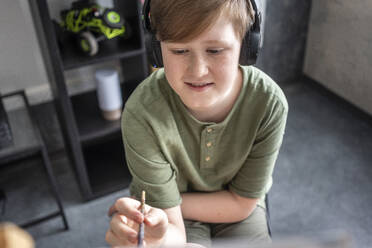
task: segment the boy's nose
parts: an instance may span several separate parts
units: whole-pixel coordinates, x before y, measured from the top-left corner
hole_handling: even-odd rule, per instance
[[[189,69],[189,74],[196,78],[196,79],[201,78],[206,75],[207,75],[209,70],[207,61],[202,57],[200,56],[193,56],[193,57],[189,62],[189,66],[188,71]]]

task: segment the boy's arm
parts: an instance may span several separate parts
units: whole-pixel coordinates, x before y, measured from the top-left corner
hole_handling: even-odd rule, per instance
[[[226,190],[212,193],[182,193],[182,202],[181,207],[183,218],[196,221],[212,223],[229,223],[241,221],[247,218],[252,213],[256,206],[258,199],[255,199],[242,197],[231,191]]]
[[[168,228],[163,241],[162,244],[165,245],[174,245],[178,244],[178,245],[187,243],[186,242],[186,235],[180,206],[177,206],[172,208],[166,209],[164,209],[164,211],[167,215],[168,219]]]

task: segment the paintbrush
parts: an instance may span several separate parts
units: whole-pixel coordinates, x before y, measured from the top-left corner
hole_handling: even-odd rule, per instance
[[[143,222],[139,224],[138,241],[138,247],[143,247],[144,233],[144,224]],[[146,195],[145,191],[142,191],[141,201],[140,210],[143,215],[145,211],[145,195]]]

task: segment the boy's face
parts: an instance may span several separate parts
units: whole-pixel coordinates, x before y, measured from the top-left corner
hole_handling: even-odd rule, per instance
[[[231,102],[231,98],[236,96],[235,92],[238,86],[240,88],[239,80],[241,80],[239,67],[238,66],[240,53],[241,41],[235,34],[232,23],[228,21],[224,16],[221,16],[214,25],[192,40],[184,43],[170,42],[161,42],[162,53],[165,73],[170,86],[174,89],[188,109],[195,112],[204,111],[208,111],[216,107],[217,108],[223,107],[225,103]]]

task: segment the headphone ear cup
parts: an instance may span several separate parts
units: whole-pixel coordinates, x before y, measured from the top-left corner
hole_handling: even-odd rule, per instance
[[[242,65],[254,65],[256,62],[260,48],[261,36],[260,32],[252,31],[252,30],[248,32],[247,33],[242,42],[240,57],[239,63]]]
[[[147,58],[148,58],[149,62],[152,66],[156,68],[163,67],[163,63],[161,51],[160,43],[155,37],[153,34],[147,32],[145,35],[145,42]]]
[[[163,62],[161,48],[160,41],[156,39],[155,35],[152,35],[152,49],[153,57],[155,64],[155,65],[157,68],[165,66],[163,64]]]
[[[240,54],[239,63],[241,65],[248,65],[249,49],[249,33],[248,31],[242,41]]]
[[[153,54],[152,41],[152,37],[151,33],[147,32],[145,32],[145,41],[146,53],[148,61],[150,64],[150,65],[155,67],[156,65]]]
[[[156,39],[156,33],[152,30],[151,26],[150,13],[150,5],[151,1],[149,0],[145,0],[142,11],[142,21],[145,32],[145,45],[148,59],[151,65],[156,68],[163,67],[163,62],[160,43],[161,42]]]

